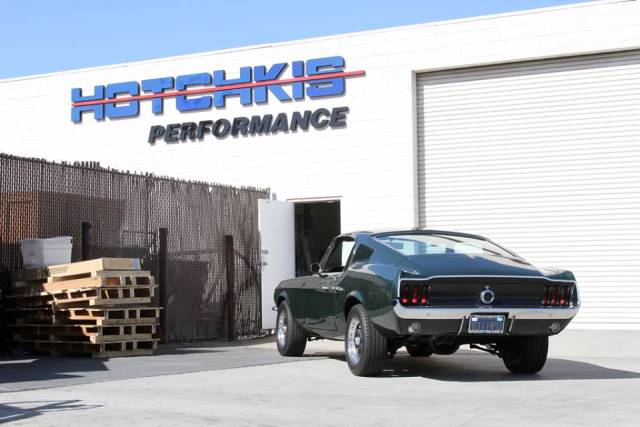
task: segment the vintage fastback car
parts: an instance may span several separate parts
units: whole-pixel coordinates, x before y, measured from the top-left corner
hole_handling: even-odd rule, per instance
[[[460,233],[428,230],[378,232],[360,232],[342,235],[334,239],[319,264],[313,264],[313,275],[283,281],[275,290],[274,298],[277,308],[276,340],[279,353],[285,356],[302,356],[308,340],[324,338],[345,341],[345,356],[351,371],[358,376],[376,375],[382,371],[384,362],[403,346],[411,356],[428,356],[432,354],[453,354],[463,343],[500,357],[511,373],[532,374],[542,369],[547,357],[548,337],[562,331],[576,314],[580,303],[575,278],[569,270],[539,270],[514,253],[480,236]]]

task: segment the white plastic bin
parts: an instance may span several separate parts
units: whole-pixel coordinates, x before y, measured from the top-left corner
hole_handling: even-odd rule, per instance
[[[37,268],[41,268],[57,264],[71,263],[72,243],[72,237],[66,236],[43,239],[28,239],[20,241],[20,246],[25,269]]]

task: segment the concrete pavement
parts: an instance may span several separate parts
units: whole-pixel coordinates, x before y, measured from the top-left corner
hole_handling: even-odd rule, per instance
[[[321,342],[311,343],[304,358],[280,358],[270,340],[232,346],[216,343],[176,346],[163,350],[163,354],[151,357],[97,361],[47,358],[0,361],[0,386],[9,391],[0,394],[0,421],[20,425],[206,425],[242,426],[319,425],[508,425],[636,425],[640,415],[640,358],[634,350],[640,343],[635,339],[628,345],[621,345],[625,335],[637,338],[638,333],[567,331],[552,340],[551,353],[545,369],[537,376],[523,377],[508,374],[500,359],[477,351],[462,350],[454,355],[414,359],[402,353],[388,363],[383,376],[376,378],[358,378],[351,375],[343,360],[341,343]],[[611,346],[620,341],[618,354]]]

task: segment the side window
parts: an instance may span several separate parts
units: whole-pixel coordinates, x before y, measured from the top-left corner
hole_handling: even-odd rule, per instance
[[[323,271],[328,273],[337,272],[342,272],[344,269],[350,254],[352,250],[355,243],[353,240],[342,240],[337,243],[329,256],[323,269]]]
[[[371,248],[363,244],[361,244],[357,248],[353,257],[353,261],[351,262],[364,262],[369,261],[374,252],[375,251]]]

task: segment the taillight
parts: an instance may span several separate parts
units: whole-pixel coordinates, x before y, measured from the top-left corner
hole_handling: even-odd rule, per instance
[[[429,284],[415,281],[407,281],[401,284],[400,299],[401,304],[407,306],[425,306],[429,304]]]
[[[401,290],[401,302],[403,305],[407,305],[409,302],[409,287],[407,286],[403,286]]]
[[[568,295],[568,288],[566,287],[561,287],[559,291],[559,304],[562,305],[566,305],[568,302],[567,293]]]
[[[427,284],[426,286],[422,286],[420,301],[420,304],[423,305],[423,306],[428,304],[428,296],[429,288]]]
[[[419,290],[419,285],[412,285],[411,300],[411,304],[416,305],[418,304],[418,297],[420,289]]]
[[[569,306],[571,303],[571,296],[573,293],[574,286],[552,285],[545,285],[543,290],[542,301],[542,306]]]

